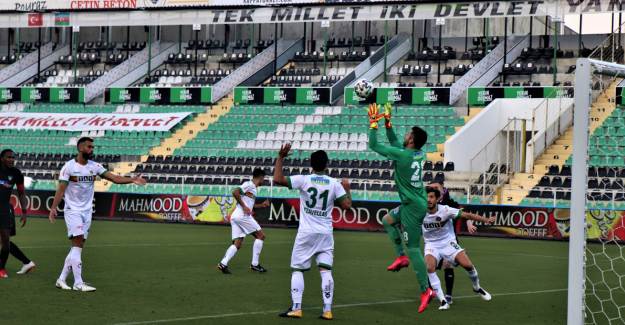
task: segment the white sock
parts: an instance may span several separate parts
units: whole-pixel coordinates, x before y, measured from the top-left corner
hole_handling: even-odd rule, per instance
[[[263,246],[264,241],[259,239],[257,239],[254,241],[253,248],[252,263],[250,263],[254,266],[258,266],[259,264],[259,257],[261,253]]]
[[[477,291],[478,289],[479,291],[480,287],[478,273],[475,267],[472,267],[474,268],[470,271],[468,271],[468,274],[473,286],[473,289]]]
[[[428,276],[430,283],[431,286],[435,292],[440,302],[444,301],[445,300],[445,296],[442,290],[440,280],[435,271],[432,273],[428,273]]]
[[[82,284],[83,283],[82,276],[82,265],[81,256],[82,248],[78,247],[72,247],[71,251],[70,252],[70,259],[71,269],[74,276],[74,285]]]
[[[324,270],[320,271],[321,279],[321,284],[323,303],[323,312],[331,311],[331,308],[333,299],[334,283],[332,273],[330,270]]]
[[[292,271],[291,288],[291,294],[293,303],[292,310],[297,310],[301,309],[301,306],[304,289],[304,277],[302,271]]]
[[[71,256],[72,250],[70,250],[70,251],[66,257],[62,271],[59,277],[59,280],[61,280],[64,282],[65,282],[71,270]]]
[[[225,254],[225,255],[221,261],[221,265],[222,264],[227,266],[230,260],[234,257],[238,250],[235,245],[231,245],[227,250]]]

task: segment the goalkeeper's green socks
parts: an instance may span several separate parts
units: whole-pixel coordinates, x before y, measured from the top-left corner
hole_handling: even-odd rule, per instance
[[[426,265],[422,254],[419,248],[410,248],[409,246],[408,250],[408,256],[412,264],[413,269],[416,273],[417,279],[418,280],[421,292],[425,292],[429,288],[428,275]]]
[[[400,232],[399,225],[394,225],[390,224],[383,218],[382,220],[383,226],[386,232],[390,239],[396,254],[396,256],[400,256],[405,255]]]

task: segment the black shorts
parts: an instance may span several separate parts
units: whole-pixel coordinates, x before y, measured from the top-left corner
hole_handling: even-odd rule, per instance
[[[10,236],[15,236],[16,234],[16,228],[15,219],[14,215],[11,213],[9,214],[0,214],[0,229],[5,230],[10,230]]]

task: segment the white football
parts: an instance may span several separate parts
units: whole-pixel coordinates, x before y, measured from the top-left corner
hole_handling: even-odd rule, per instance
[[[357,96],[362,99],[366,99],[370,96],[373,91],[373,84],[369,81],[365,79],[359,79],[354,85],[354,91]]]

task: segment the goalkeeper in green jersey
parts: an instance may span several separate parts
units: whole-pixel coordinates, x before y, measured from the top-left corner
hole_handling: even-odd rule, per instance
[[[369,139],[369,148],[394,162],[394,176],[400,199],[401,205],[383,218],[383,224],[396,251],[401,251],[402,237],[397,225],[401,225],[403,229],[403,239],[406,243],[408,257],[412,263],[413,269],[416,273],[421,292],[421,301],[418,312],[422,313],[426,308],[433,295],[433,291],[429,286],[426,266],[419,246],[422,235],[422,225],[427,209],[427,195],[422,179],[422,165],[426,155],[421,149],[427,141],[427,133],[415,125],[404,137],[403,146],[399,141],[393,130],[391,122],[391,106],[388,102],[384,107],[384,112],[380,113],[380,107],[376,104],[370,104],[368,112],[370,122]],[[386,146],[378,143],[377,136],[378,123],[383,117],[385,121],[386,135],[391,146]]]

